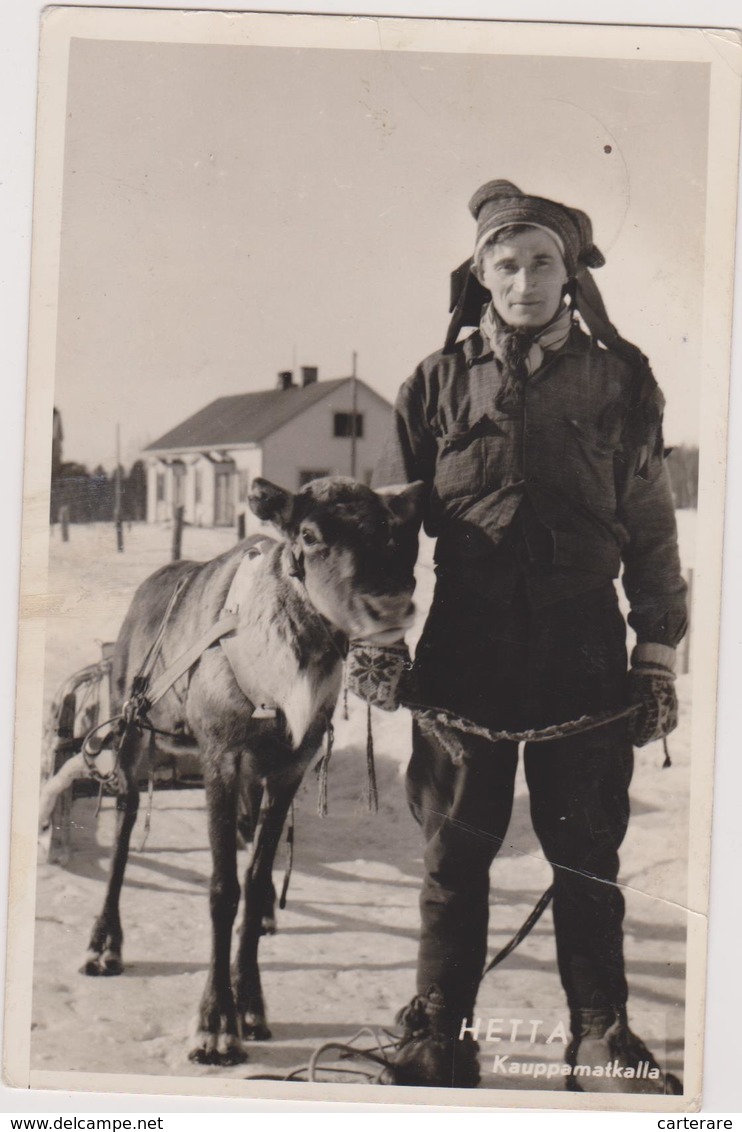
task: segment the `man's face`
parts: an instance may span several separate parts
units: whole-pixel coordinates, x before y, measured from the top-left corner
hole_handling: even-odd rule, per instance
[[[490,292],[495,310],[510,327],[521,329],[537,329],[546,325],[555,315],[562,302],[563,288],[568,279],[563,259],[555,241],[543,229],[531,228],[486,247],[482,254],[476,276]]]

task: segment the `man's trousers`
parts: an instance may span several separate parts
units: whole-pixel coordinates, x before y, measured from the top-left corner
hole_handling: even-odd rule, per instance
[[[612,584],[545,608],[535,610],[522,589],[506,607],[482,598],[472,608],[471,595],[440,583],[415,660],[416,699],[452,710],[493,728],[522,729],[545,726],[624,706],[626,687],[625,628]],[[533,826],[555,875],[553,910],[559,971],[571,1012],[586,1008],[624,1009],[627,996],[623,956],[623,897],[616,883],[619,865],[618,851],[627,829],[633,753],[624,721],[568,738],[525,745],[525,765]],[[456,731],[413,727],[413,752],[407,775],[408,801],[425,834],[425,876],[421,898],[422,922],[418,966],[418,993],[437,983],[455,1017],[471,1017],[486,956],[490,866],[505,837],[512,808],[517,749],[515,742],[493,742]],[[455,766],[449,754],[452,736],[465,753],[462,765]]]

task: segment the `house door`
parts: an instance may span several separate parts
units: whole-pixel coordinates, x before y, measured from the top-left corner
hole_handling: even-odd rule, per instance
[[[234,524],[233,477],[233,470],[217,470],[215,474],[215,515],[214,519],[215,525],[224,526],[230,526]]]

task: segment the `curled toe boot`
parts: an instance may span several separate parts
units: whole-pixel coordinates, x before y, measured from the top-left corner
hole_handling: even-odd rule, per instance
[[[474,1088],[480,1083],[478,1045],[469,1034],[460,1039],[461,1018],[456,1019],[446,1007],[441,991],[433,984],[425,996],[417,996],[397,1015],[397,1023],[403,1027],[403,1033],[394,1050],[388,1057],[388,1065],[380,1079],[380,1084],[435,1087]]]
[[[630,1030],[624,1017],[612,1011],[598,1010],[583,1010],[574,1014],[572,1023],[573,1037],[565,1057],[572,1071],[567,1078],[567,1089],[571,1091],[636,1094],[682,1095],[682,1084],[674,1074],[664,1071],[641,1039]]]

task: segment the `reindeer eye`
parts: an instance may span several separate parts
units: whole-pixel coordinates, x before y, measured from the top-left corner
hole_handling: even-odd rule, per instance
[[[301,532],[302,538],[304,542],[307,546],[311,546],[317,544],[318,540],[316,535],[309,529],[304,528]]]

